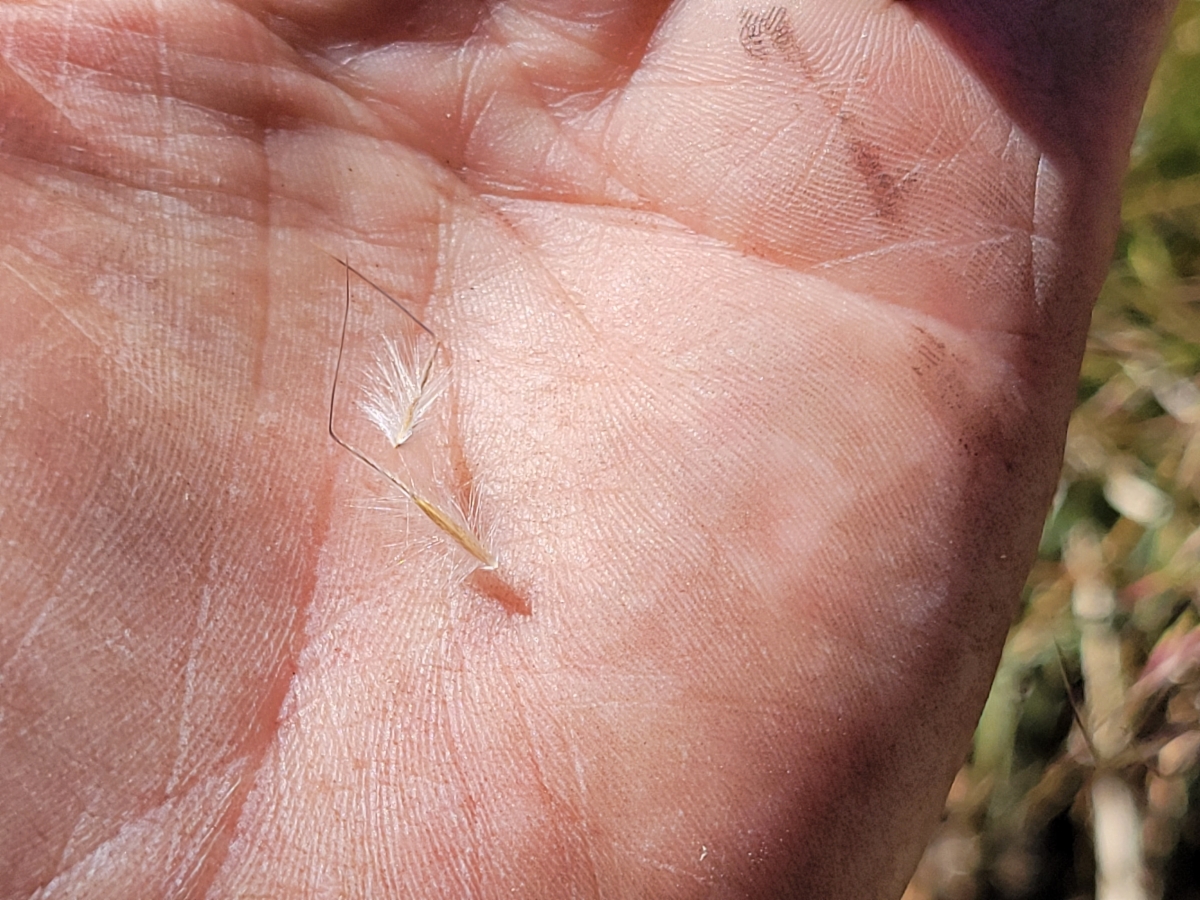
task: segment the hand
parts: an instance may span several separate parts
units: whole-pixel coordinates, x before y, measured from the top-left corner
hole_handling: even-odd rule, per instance
[[[584,0],[386,4],[283,1],[261,4],[13,4],[4,9],[0,395],[0,810],[0,897],[86,897],[896,897],[968,746],[1055,480],[1089,309],[1110,251],[1119,178],[1167,9],[1123,0],[871,3]],[[345,256],[431,324],[454,364],[434,443],[451,492],[473,490],[499,563],[493,583],[464,577],[443,535],[325,430],[343,307],[343,270],[321,250]]]

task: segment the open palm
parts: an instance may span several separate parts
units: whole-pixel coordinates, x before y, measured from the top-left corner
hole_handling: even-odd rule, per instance
[[[273,3],[15,5],[4,8],[0,340],[0,897],[85,897],[873,897],[899,893],[967,745],[1050,494],[1087,315],[1109,245],[1114,195],[1163,12],[1124,2],[921,3],[578,0],[384,4],[277,0]],[[344,300],[343,271],[324,251],[346,257],[435,328],[453,372],[436,424],[442,488],[474,497],[499,563],[494,579],[465,578],[436,529],[325,431]]]

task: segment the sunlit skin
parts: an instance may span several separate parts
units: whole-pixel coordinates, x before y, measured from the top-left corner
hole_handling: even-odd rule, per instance
[[[1090,307],[1111,249],[1120,177],[1168,7],[1130,0],[672,2],[511,0],[493,3],[96,3],[1,6],[0,216],[0,897],[161,897],[662,898],[899,897],[970,741],[1054,484]],[[329,437],[327,413],[344,305],[344,275],[333,252],[406,301],[437,335],[454,378],[443,396],[444,471],[485,520],[503,588],[463,577],[431,522],[409,509],[365,509],[394,488]]]

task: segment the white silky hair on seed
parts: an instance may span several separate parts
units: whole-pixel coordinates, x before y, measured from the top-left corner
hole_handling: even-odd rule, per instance
[[[428,412],[449,383],[449,370],[445,367],[435,370],[442,354],[440,344],[434,344],[423,360],[417,340],[406,342],[407,347],[390,338],[384,341],[384,351],[376,360],[376,364],[368,373],[364,394],[358,401],[358,407],[381,432],[392,447],[397,448],[409,440]]]
[[[354,504],[355,508],[384,513],[390,516],[403,514],[407,523],[411,523],[412,507],[416,506],[422,513],[421,519],[430,519],[438,527],[434,533],[414,534],[406,524],[403,539],[389,545],[400,551],[397,563],[409,561],[410,554],[419,550],[432,551],[443,566],[450,582],[460,582],[477,570],[488,572],[497,569],[497,560],[490,549],[492,545],[492,529],[482,521],[475,492],[471,492],[465,507],[448,494],[436,504],[409,494],[407,485],[393,481],[400,489],[401,497],[391,495],[362,500]],[[427,510],[433,508],[433,515]]]

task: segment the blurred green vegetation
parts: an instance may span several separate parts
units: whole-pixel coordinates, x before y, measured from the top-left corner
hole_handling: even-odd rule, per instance
[[[1106,284],[1095,311],[1057,497],[1047,520],[1037,563],[1027,583],[1022,618],[1013,628],[969,759],[951,790],[941,826],[906,894],[906,900],[996,898],[1200,899],[1200,382],[1200,0],[1183,0],[1147,103],[1133,151],[1122,208],[1122,232]]]

